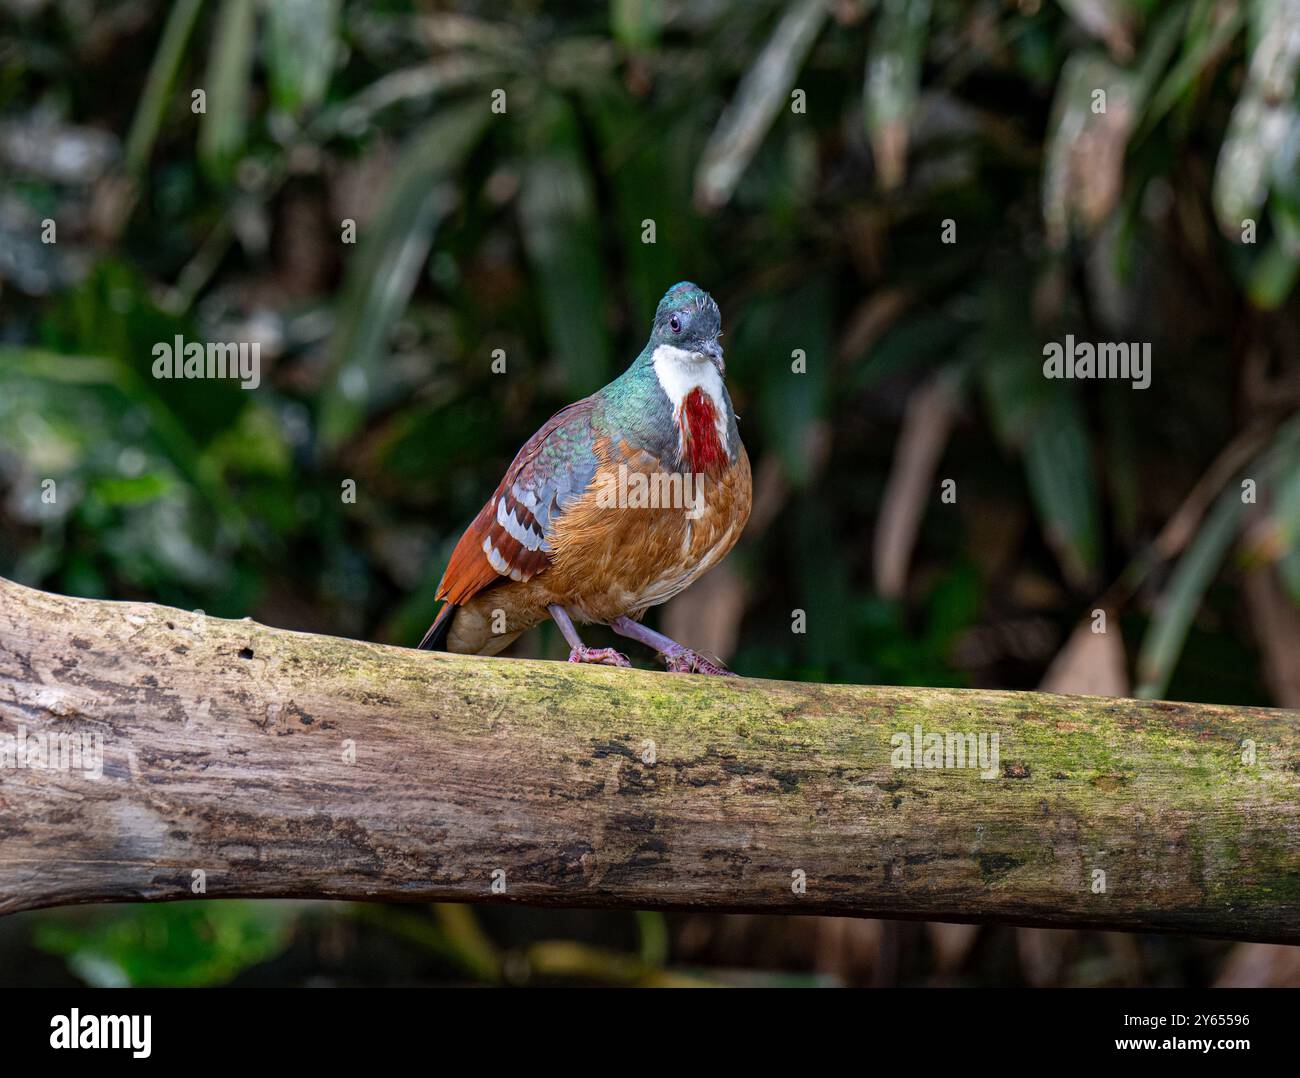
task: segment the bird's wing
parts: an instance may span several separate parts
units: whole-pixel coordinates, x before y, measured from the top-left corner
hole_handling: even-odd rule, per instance
[[[437,592],[437,598],[458,606],[501,577],[526,582],[551,564],[550,528],[566,509],[583,494],[595,476],[598,463],[592,421],[593,399],[588,397],[558,412],[522,447],[495,492],[464,533],[453,552]]]

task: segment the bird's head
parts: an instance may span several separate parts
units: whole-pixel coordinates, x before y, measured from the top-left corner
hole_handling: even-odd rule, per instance
[[[650,352],[665,344],[688,354],[698,363],[712,362],[720,375],[726,373],[723,352],[718,339],[720,335],[720,314],[718,306],[711,296],[691,282],[681,282],[671,287],[658,304],[651,333]]]

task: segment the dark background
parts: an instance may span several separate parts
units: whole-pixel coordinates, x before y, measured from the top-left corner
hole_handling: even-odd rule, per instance
[[[434,613],[433,591],[453,545],[520,445],[552,412],[615,376],[642,347],[656,299],[676,280],[695,279],[721,304],[731,389],[755,470],[755,518],[728,561],[657,615],[657,625],[755,677],[1034,689],[1300,707],[1300,336],[1293,287],[1300,261],[1296,0],[996,2],[629,0],[600,4],[0,0],[0,574],[69,595],[151,600],[272,625],[413,645]],[[738,983],[743,984],[1300,984],[1296,949],[1135,936],[822,919],[233,902],[35,913],[0,920],[0,981],[12,984]],[[151,348],[174,338],[261,342],[262,386],[155,381]],[[1044,379],[1042,346],[1065,337],[1152,345],[1152,386]],[[560,659],[564,645],[549,626],[521,638],[514,653]],[[1109,632],[1071,634],[1105,608]],[[1256,480],[1258,501],[1242,504],[1242,479]]]

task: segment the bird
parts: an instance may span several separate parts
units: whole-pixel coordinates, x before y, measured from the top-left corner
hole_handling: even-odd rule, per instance
[[[752,504],[751,469],[726,384],[720,310],[712,297],[691,281],[674,284],[658,303],[645,346],[624,372],[601,390],[558,411],[522,446],[498,486],[456,544],[435,595],[444,604],[418,647],[462,654],[497,655],[526,630],[551,618],[570,648],[569,662],[629,667],[629,657],[615,649],[584,645],[575,624],[602,624],[655,650],[670,672],[734,677],[720,662],[641,624],[647,609],[672,599],[725,557],[744,531]]]

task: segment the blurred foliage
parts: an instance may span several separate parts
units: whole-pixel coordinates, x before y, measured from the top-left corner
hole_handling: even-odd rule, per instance
[[[926,0],[635,0],[566,5],[329,0],[0,0],[0,573],[34,585],[86,596],[148,599],[286,626],[412,644],[432,617],[432,592],[450,549],[521,442],[557,407],[602,385],[640,349],[657,296],[682,277],[700,281],[722,305],[731,388],[757,475],[756,523],[718,578],[733,597],[734,665],[749,675],[1034,688],[1080,623],[1101,607],[1136,645],[1113,652],[1111,677],[1138,693],[1248,703],[1300,704],[1286,669],[1300,652],[1300,337],[1294,288],[1300,261],[1300,0]],[[249,906],[141,910],[85,927],[39,922],[38,938],[91,981],[218,982],[272,954],[280,930]],[[576,979],[649,984],[687,946],[650,921],[634,962],[619,931],[537,952]],[[1041,347],[1070,333],[1078,340],[1150,342],[1152,387],[1044,379]],[[260,387],[153,379],[153,346],[183,339],[261,343]],[[477,928],[429,912],[381,929],[420,937],[462,976],[491,983],[503,974]],[[924,969],[862,962],[837,976],[924,978]],[[559,638],[544,630],[519,646],[555,656]],[[735,961],[720,931],[704,960]],[[1111,977],[1094,947],[1085,980]],[[1017,979],[989,957],[979,976]]]
[[[294,915],[292,904],[277,902],[211,902],[198,901],[157,906],[126,906],[93,917],[77,909],[48,914],[33,933],[38,947],[68,957],[70,968],[89,985],[105,987],[144,986],[196,986],[224,983],[241,970],[278,954],[288,942]]]

